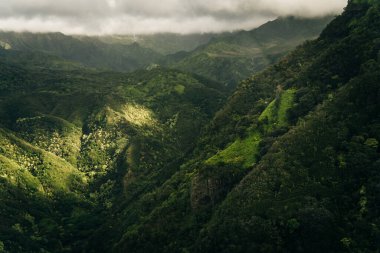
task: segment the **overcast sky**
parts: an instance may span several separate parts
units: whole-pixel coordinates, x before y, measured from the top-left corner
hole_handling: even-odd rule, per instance
[[[68,34],[133,34],[163,32],[189,33],[200,32],[214,32],[253,28],[278,16],[293,15],[297,16],[310,17],[341,13],[348,0],[0,0],[0,30],[28,31],[37,32],[59,31]]]

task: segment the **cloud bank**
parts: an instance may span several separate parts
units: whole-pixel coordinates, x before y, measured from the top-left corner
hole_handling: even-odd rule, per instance
[[[291,15],[303,17],[316,17],[331,14],[340,14],[347,3],[347,0],[59,0],[0,0],[0,30],[43,32],[53,32],[57,31],[69,34],[136,34],[166,32],[185,33],[228,31],[242,29],[250,29],[276,17]]]

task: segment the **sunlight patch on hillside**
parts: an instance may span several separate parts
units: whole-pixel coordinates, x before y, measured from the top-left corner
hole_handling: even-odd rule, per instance
[[[238,139],[233,143],[225,149],[221,151],[214,156],[208,159],[205,163],[209,165],[216,165],[220,163],[233,164],[242,164],[246,168],[252,166],[256,161],[256,155],[258,151],[258,147],[261,140],[261,135],[257,132],[251,132],[247,138],[242,139]]]
[[[143,106],[138,105],[134,104],[127,104],[122,107],[122,115],[126,121],[127,121],[134,125],[139,126],[153,126],[157,124],[157,122],[155,118],[154,120],[154,115],[152,111]]]
[[[12,46],[8,43],[1,41],[0,42],[0,48],[7,50],[13,49],[12,48]]]

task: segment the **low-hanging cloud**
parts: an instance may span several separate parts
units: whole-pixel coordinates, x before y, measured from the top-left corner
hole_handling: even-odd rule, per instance
[[[7,30],[41,32],[51,32],[58,31],[70,34],[123,34],[169,32],[184,33],[228,31],[242,29],[250,29],[278,16],[286,16],[290,15],[304,17],[315,17],[330,14],[339,14],[347,3],[347,0],[63,0],[59,1],[51,0],[0,0],[0,30]]]

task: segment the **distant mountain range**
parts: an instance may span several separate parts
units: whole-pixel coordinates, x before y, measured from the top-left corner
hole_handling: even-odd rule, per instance
[[[169,67],[179,69],[197,74],[218,82],[233,89],[239,81],[275,62],[282,56],[304,41],[316,37],[333,17],[327,17],[315,19],[304,19],[288,17],[269,22],[254,30],[220,34],[179,35],[173,34],[167,34],[132,36],[107,36],[103,37],[69,36],[59,33],[41,34],[4,32],[0,32],[0,47],[23,51],[35,51],[60,57],[67,60],[77,62],[89,67],[128,72],[158,64]]]
[[[234,88],[238,82],[263,69],[270,64],[274,63],[287,53],[306,40],[313,39],[317,37],[325,26],[331,21],[333,17],[326,17],[318,19],[307,19],[289,17],[278,19],[267,23],[254,30],[248,31],[242,31],[212,39],[209,43],[199,47],[195,50],[187,53],[182,52],[170,56],[169,59],[173,59],[173,63],[169,64],[170,66],[198,74],[217,81]]]
[[[110,69],[129,72],[146,66],[160,59],[161,55],[147,48],[143,48],[136,43],[125,45],[120,44],[112,45],[104,43],[97,39],[85,40],[81,40],[74,37],[65,35],[61,33],[40,34],[26,33],[2,32],[0,35],[0,40],[5,45],[14,50],[40,52],[83,64],[84,66],[105,69]]]
[[[110,44],[118,44],[129,45],[135,43],[137,43],[143,47],[148,48],[159,53],[163,55],[173,54],[182,51],[191,51],[195,49],[199,46],[207,43],[213,38],[222,36],[225,34],[214,34],[210,33],[200,34],[193,34],[185,35],[170,33],[161,33],[163,34],[141,35],[114,35],[93,37],[83,36],[75,36],[78,38],[84,40],[88,39],[89,40],[96,38],[103,42]]]

